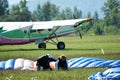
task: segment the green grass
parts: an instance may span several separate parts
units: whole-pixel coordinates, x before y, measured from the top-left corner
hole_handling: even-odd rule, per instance
[[[74,58],[77,57],[94,57],[106,59],[120,59],[120,35],[116,35],[112,36],[108,35],[110,36],[84,36],[82,40],[77,37],[63,37],[59,38],[60,41],[64,41],[66,45],[66,49],[64,50],[57,50],[56,46],[55,45],[47,44],[47,50],[37,49],[37,45],[33,44],[35,43],[24,45],[0,46],[0,61],[8,60],[9,59],[23,58],[27,59],[36,60],[38,56],[45,54],[50,54],[54,57],[57,58],[59,55],[64,54],[66,55],[68,59]],[[68,71],[39,71],[35,72],[31,71],[11,70],[6,70],[0,71],[0,80],[6,80],[11,77],[11,80],[47,80],[87,80],[88,76],[90,76],[93,72],[104,71],[108,68],[89,68],[85,69],[81,68],[79,69],[71,69]],[[102,54],[101,49],[103,49],[105,53],[106,54]]]

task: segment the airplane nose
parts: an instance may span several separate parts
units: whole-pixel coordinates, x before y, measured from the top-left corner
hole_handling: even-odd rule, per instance
[[[92,18],[88,18],[87,21],[88,22],[92,21],[94,19]]]

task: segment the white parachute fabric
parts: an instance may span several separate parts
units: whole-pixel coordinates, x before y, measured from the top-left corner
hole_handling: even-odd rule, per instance
[[[32,70],[36,71],[36,61],[29,60],[27,59],[17,58],[19,59],[10,59],[6,61],[1,61],[0,64],[0,70],[11,70],[15,69],[26,70]]]
[[[30,60],[26,60],[28,59],[24,60],[24,65],[22,69],[20,70],[34,70],[34,61]]]
[[[24,59],[20,58],[19,58],[15,60],[14,69],[22,69],[24,66]]]
[[[112,68],[116,67],[120,67],[120,60],[107,60],[99,58],[91,58],[85,57],[82,57],[78,58],[73,58],[68,60],[68,67],[69,69],[74,68],[103,68],[107,67],[110,68],[108,67]],[[36,61],[34,61],[26,59],[19,58],[17,59],[10,59],[6,61],[0,61],[0,70],[11,69],[15,69],[30,70],[36,70]]]

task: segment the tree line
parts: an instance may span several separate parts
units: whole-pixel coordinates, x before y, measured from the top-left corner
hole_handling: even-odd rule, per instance
[[[19,4],[11,6],[13,7],[11,8],[9,8],[9,4],[7,0],[0,0],[0,20],[1,22],[6,21],[44,21],[59,20],[63,20],[77,18],[85,18],[93,17],[95,19],[90,23],[89,24],[87,23],[82,25],[83,27],[79,28],[82,30],[80,30],[82,34],[91,35],[101,35],[116,34],[120,34],[120,4],[120,0],[107,0],[107,2],[105,2],[103,7],[101,9],[104,14],[104,18],[102,19],[99,18],[99,15],[97,11],[96,10],[93,16],[91,16],[91,12],[86,13],[88,14],[83,16],[82,11],[75,7],[72,9],[68,7],[62,10],[60,10],[60,7],[55,5],[56,4],[51,3],[48,1],[42,5],[38,4],[36,9],[32,12],[31,12],[27,6],[27,1],[25,0],[21,0]],[[74,17],[73,15],[74,13]]]

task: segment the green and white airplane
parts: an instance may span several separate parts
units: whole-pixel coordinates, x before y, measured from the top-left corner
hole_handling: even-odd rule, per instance
[[[65,43],[61,41],[58,40],[58,37],[64,36],[69,34],[74,33],[77,31],[81,24],[86,22],[90,22],[94,19],[90,18],[87,18],[83,19],[76,19],[66,20],[50,21],[34,22],[0,22],[0,45],[10,45],[25,44],[35,42],[37,45],[38,43],[38,48],[41,48],[46,49],[46,43],[49,43],[47,42],[57,45],[57,48],[60,49],[65,49]],[[56,38],[56,41],[52,39],[55,38]],[[81,34],[80,35],[82,38]]]

